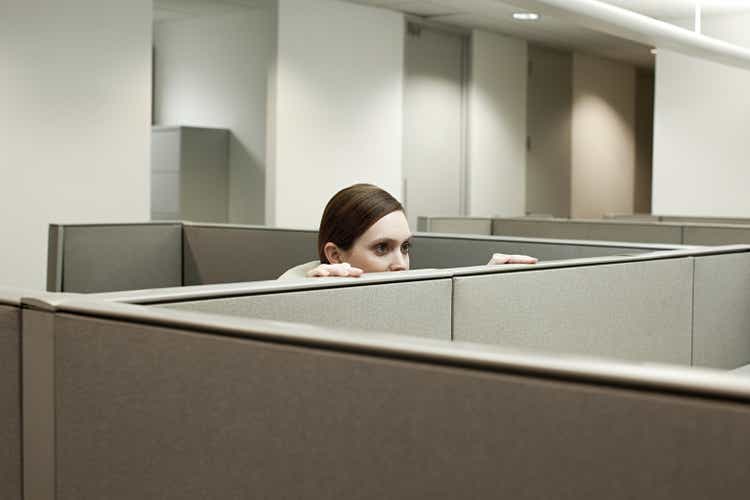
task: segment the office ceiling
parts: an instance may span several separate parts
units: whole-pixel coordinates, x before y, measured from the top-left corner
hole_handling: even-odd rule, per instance
[[[348,0],[354,3],[380,7],[423,17],[435,22],[468,29],[477,28],[525,39],[543,45],[564,50],[576,51],[622,61],[645,67],[653,67],[654,57],[650,52],[651,47],[579,26],[573,23],[543,15],[540,20],[532,22],[519,22],[512,18],[512,13],[524,10],[504,1],[488,0]]]
[[[509,35],[554,48],[582,52],[647,67],[653,67],[653,56],[650,52],[651,47],[577,25],[573,22],[546,16],[535,22],[517,22],[512,17],[513,13],[523,9],[513,5],[513,0],[346,0],[355,3],[384,8],[422,17],[446,25],[469,29],[477,28]],[[191,17],[226,14],[261,5],[273,0],[154,0],[154,22]],[[627,9],[665,21],[690,18],[694,15],[694,2],[687,0],[605,0],[604,3]],[[701,0],[704,15],[719,15],[750,11],[750,0]],[[524,4],[523,0],[517,0],[517,4]]]
[[[242,10],[259,6],[271,0],[154,0],[154,22],[204,16],[228,14]]]

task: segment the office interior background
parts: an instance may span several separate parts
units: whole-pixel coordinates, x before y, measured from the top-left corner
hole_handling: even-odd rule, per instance
[[[211,213],[189,215],[194,220],[315,229],[325,202],[339,189],[356,182],[376,183],[404,201],[413,229],[418,215],[516,216],[530,213],[595,219],[609,212],[750,217],[748,150],[750,106],[750,7],[744,2],[704,2],[697,20],[694,2],[609,0],[607,6],[627,8],[710,41],[716,52],[685,43],[659,47],[648,33],[626,32],[588,15],[568,16],[550,7],[536,20],[515,20],[512,15],[535,1],[501,2],[491,0],[347,1],[333,0],[71,0],[0,0],[0,215],[4,235],[0,249],[1,284],[33,289],[44,289],[48,223],[131,222],[170,216],[170,210],[157,211],[165,199],[180,198],[165,172],[154,166],[165,151],[152,151],[152,138],[178,127],[225,130],[224,169],[198,178],[193,198],[219,191]]]

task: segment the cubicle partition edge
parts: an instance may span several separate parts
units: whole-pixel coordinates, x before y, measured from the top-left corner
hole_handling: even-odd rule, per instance
[[[36,358],[48,364],[49,378],[24,384],[23,392],[41,408],[51,408],[46,419],[24,422],[38,439],[27,442],[28,454],[46,474],[26,478],[27,491],[34,491],[33,500],[99,498],[484,498],[744,498],[750,486],[745,460],[750,444],[750,380],[705,370],[605,362],[347,331],[332,332],[309,326],[179,312],[99,301],[65,300],[56,304],[31,300],[29,312],[44,317],[31,326],[39,331]]]
[[[22,447],[21,378],[21,298],[25,293],[19,289],[0,288],[0,499],[21,499],[22,470],[21,451]]]

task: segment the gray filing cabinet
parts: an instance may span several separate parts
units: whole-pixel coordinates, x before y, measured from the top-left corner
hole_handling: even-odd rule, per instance
[[[229,185],[228,163],[229,138],[229,130],[221,129],[175,126],[153,126],[152,130],[151,159],[151,220],[187,220],[199,222],[228,222]]]

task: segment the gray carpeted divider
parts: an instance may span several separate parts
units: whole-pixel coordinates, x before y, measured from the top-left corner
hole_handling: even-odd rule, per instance
[[[474,266],[487,264],[493,253],[516,254],[530,255],[542,260],[559,260],[620,255],[632,255],[654,251],[654,249],[601,244],[597,245],[588,245],[581,242],[565,241],[530,241],[485,237],[460,237],[429,235],[425,234],[415,238],[412,248],[411,262],[414,269],[445,268]]]
[[[695,365],[727,369],[733,369],[750,363],[750,252],[695,257],[695,305],[693,334],[694,338],[694,352],[693,361]]]
[[[719,225],[712,226],[694,225],[685,225],[683,229],[685,244],[694,245],[714,245],[737,244],[750,244],[750,226],[741,226]]]
[[[492,235],[492,218],[448,217],[437,217],[435,218],[429,218],[429,229],[423,230],[438,233],[465,234],[488,235]]]
[[[184,285],[212,284],[276,279],[291,267],[317,259],[317,231],[299,230],[280,230],[259,226],[237,226],[197,225],[185,224],[184,229]]]
[[[631,360],[691,364],[692,283],[692,260],[687,258],[495,274],[454,278],[454,340],[478,342],[557,352],[566,352]]]
[[[670,225],[657,223],[615,222],[562,220],[500,219],[493,219],[492,235],[497,235],[587,240],[614,241],[648,243],[682,244],[682,231],[680,225]]]
[[[750,443],[750,412],[748,402],[648,390],[633,383],[625,387],[551,375],[545,377],[512,370],[408,358],[397,354],[356,352],[213,334],[180,328],[62,314],[55,317],[55,359],[56,495],[57,499],[210,498],[675,498],[744,498],[750,489],[746,458]]]
[[[267,319],[367,331],[384,331],[406,335],[451,340],[452,279],[441,279],[399,283],[377,284],[307,291],[285,292],[190,302],[180,302],[161,306],[173,309],[203,312],[260,319]]]
[[[21,459],[21,405],[20,382],[20,346],[21,338],[20,333],[21,325],[20,308],[8,305],[0,305],[0,499],[20,499],[22,470]]]
[[[50,238],[50,254],[62,251],[62,258],[48,257],[48,287],[52,291],[88,293],[182,286],[182,225],[178,223],[146,223],[141,224],[83,225],[64,225],[56,238]],[[61,270],[52,267],[53,262],[61,262]],[[54,289],[55,283],[59,283],[61,289]]]

